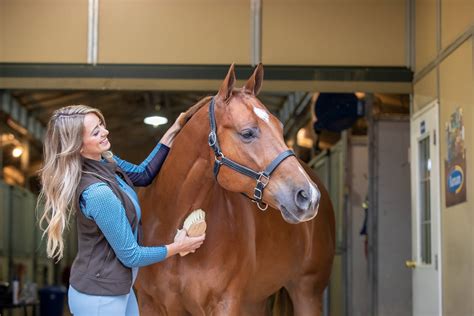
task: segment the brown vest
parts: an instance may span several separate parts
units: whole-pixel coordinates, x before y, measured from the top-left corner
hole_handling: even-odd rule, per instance
[[[136,210],[132,202],[125,192],[120,188],[114,174],[119,174],[133,189],[133,185],[128,177],[114,162],[98,161],[85,158],[82,158],[82,176],[77,191],[77,199],[76,203],[77,207],[76,215],[78,238],[78,252],[71,268],[70,283],[75,289],[81,292],[92,295],[123,295],[129,293],[132,285],[132,274],[131,269],[123,265],[116,256],[112,248],[95,222],[84,215],[80,209],[79,200],[81,195],[86,188],[95,183],[103,182],[107,184],[122,203],[125,209],[127,217],[133,230],[139,225],[138,236],[140,240],[141,233],[141,223],[138,223]]]

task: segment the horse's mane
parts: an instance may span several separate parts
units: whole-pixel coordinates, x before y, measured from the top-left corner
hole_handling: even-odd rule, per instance
[[[196,112],[209,102],[212,97],[213,96],[207,96],[200,100],[194,105],[192,106],[186,111],[182,122],[180,122],[180,125],[183,126],[187,123]]]
[[[206,96],[200,100],[186,111],[185,114],[180,123],[181,126],[183,126],[190,120],[192,116],[212,99],[212,96]],[[241,91],[238,89],[233,89],[232,93],[235,97],[236,93],[238,93]]]

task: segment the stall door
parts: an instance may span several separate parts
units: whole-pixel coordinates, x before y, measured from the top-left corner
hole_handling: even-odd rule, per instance
[[[413,316],[432,316],[441,315],[441,268],[440,245],[440,186],[439,179],[440,175],[439,156],[439,130],[438,103],[433,103],[414,116],[411,122],[411,169],[412,191],[412,258],[406,262],[406,266],[413,269]]]
[[[334,259],[329,287],[325,292],[323,314],[333,316],[341,316],[346,315],[347,286],[346,247],[346,233],[345,228],[346,224],[345,211],[345,196],[344,183],[347,152],[347,132],[342,132],[340,141],[329,150],[321,153],[308,164],[313,168],[328,190],[334,208],[336,227],[336,251]]]

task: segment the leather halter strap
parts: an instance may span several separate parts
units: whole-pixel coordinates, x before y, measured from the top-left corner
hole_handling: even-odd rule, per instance
[[[210,103],[209,110],[210,131],[208,139],[208,144],[213,150],[215,155],[214,174],[216,181],[221,166],[224,165],[244,175],[252,178],[256,180],[256,184],[253,198],[248,197],[254,202],[256,203],[260,210],[266,210],[269,206],[262,201],[263,196],[263,192],[270,179],[270,176],[280,163],[290,156],[295,156],[294,152],[291,150],[282,151],[263,171],[257,172],[230,159],[224,156],[220,147],[217,135],[217,128],[214,109],[215,107],[215,100],[213,96]]]

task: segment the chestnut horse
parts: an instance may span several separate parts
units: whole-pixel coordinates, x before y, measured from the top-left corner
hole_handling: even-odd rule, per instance
[[[284,286],[291,298],[295,315],[320,315],[322,308],[322,294],[328,283],[334,254],[334,215],[328,193],[313,172],[296,159],[283,140],[282,125],[257,98],[263,79],[263,67],[259,64],[243,89],[234,89],[235,76],[232,64],[216,96],[204,99],[188,110],[185,125],[177,136],[167,159],[154,183],[140,193],[143,216],[144,245],[153,245],[172,241],[177,229],[192,210],[200,208],[206,211],[207,230],[205,242],[196,252],[183,257],[175,256],[156,264],[140,269],[136,287],[141,315],[262,315],[266,313],[266,300]],[[258,182],[253,178],[252,169],[257,174]],[[264,196],[256,203],[259,196],[259,190]],[[266,203],[271,207],[263,213]],[[225,164],[224,160],[231,161],[234,165]],[[255,171],[267,170],[266,175]],[[214,173],[215,163],[220,169]],[[236,165],[248,170],[242,172]],[[213,123],[216,133],[211,133]]]

